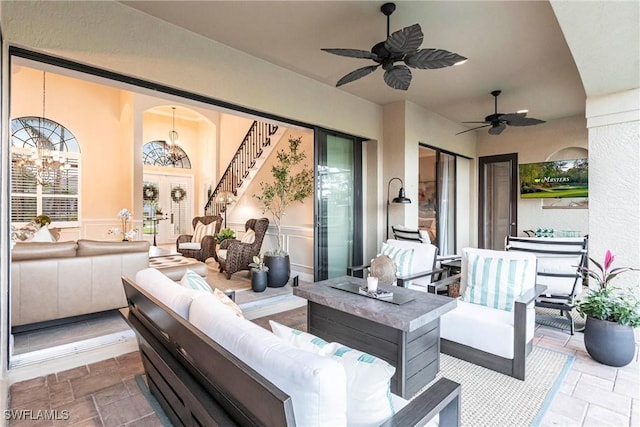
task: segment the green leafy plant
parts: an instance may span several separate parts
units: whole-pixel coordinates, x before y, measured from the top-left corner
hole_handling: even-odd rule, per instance
[[[220,231],[216,236],[216,240],[219,245],[221,243],[225,240],[230,239],[234,239],[235,237],[235,232],[231,229],[227,228],[224,228],[220,230]]]
[[[264,260],[262,255],[258,255],[260,256],[254,256],[253,258],[253,262],[249,264],[249,266],[257,270],[263,271],[267,271],[270,269],[264,264]]]
[[[591,258],[590,259],[595,269],[582,268],[580,269],[597,282],[597,289],[590,289],[585,297],[576,304],[577,310],[581,315],[617,323],[621,325],[628,325],[634,327],[640,326],[640,302],[631,290],[623,291],[610,285],[610,281],[621,273],[629,271],[640,271],[635,268],[627,267],[611,268],[615,257],[607,250],[603,265]]]
[[[277,237],[278,247],[271,255],[287,255],[283,249],[281,227],[281,222],[289,206],[294,202],[301,202],[312,194],[314,177],[313,170],[303,163],[306,157],[305,153],[298,150],[302,142],[301,137],[295,138],[290,137],[288,141],[289,145],[288,150],[281,149],[277,153],[277,162],[272,166],[271,171],[273,179],[271,183],[261,182],[261,188],[262,194],[255,194],[254,197],[261,201],[263,206],[263,213],[270,212],[277,230]]]

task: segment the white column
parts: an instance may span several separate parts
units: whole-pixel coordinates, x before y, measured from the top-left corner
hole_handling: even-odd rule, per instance
[[[607,248],[616,256],[614,267],[631,266],[640,268],[640,89],[587,98],[586,111],[589,145],[589,220],[590,256],[598,261],[602,260]],[[640,273],[626,273],[614,283],[618,286],[634,286],[637,291],[640,281]]]

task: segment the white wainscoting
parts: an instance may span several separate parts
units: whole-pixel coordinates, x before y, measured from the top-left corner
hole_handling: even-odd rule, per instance
[[[283,250],[289,253],[292,273],[292,276],[298,275],[300,280],[313,282],[314,272],[314,250],[313,225],[307,226],[282,226],[281,230],[283,237]],[[270,223],[263,242],[261,253],[277,249],[277,228]],[[227,226],[235,231],[237,239],[241,239],[244,234],[244,223],[236,223],[228,222]]]

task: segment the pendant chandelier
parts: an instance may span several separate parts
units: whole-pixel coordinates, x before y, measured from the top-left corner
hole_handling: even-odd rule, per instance
[[[62,154],[67,151],[66,143],[62,139],[58,142],[53,142],[50,138],[53,133],[44,126],[47,121],[45,117],[46,91],[46,72],[43,72],[42,107],[42,116],[38,118],[38,124],[37,128],[33,126],[26,128],[31,140],[33,144],[30,154],[17,154],[16,164],[20,169],[22,175],[35,180],[42,186],[50,186],[60,181],[71,167],[67,160]]]
[[[175,130],[175,111],[176,107],[172,107],[173,113],[173,120],[172,129],[169,133],[169,141],[168,146],[166,149],[166,153],[167,157],[171,163],[175,163],[181,159],[182,155],[182,151],[179,146],[179,134]]]

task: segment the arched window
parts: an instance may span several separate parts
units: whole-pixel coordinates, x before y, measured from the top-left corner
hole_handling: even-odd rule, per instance
[[[148,165],[161,166],[178,168],[191,169],[191,163],[186,153],[179,147],[173,147],[173,150],[170,150],[170,146],[165,141],[159,140],[146,143],[143,147],[143,164]]]
[[[62,125],[44,117],[27,116],[11,120],[12,137],[11,196],[11,222],[20,223],[29,222],[39,215],[46,214],[59,226],[75,226],[78,222],[80,153],[79,145],[74,135]]]

